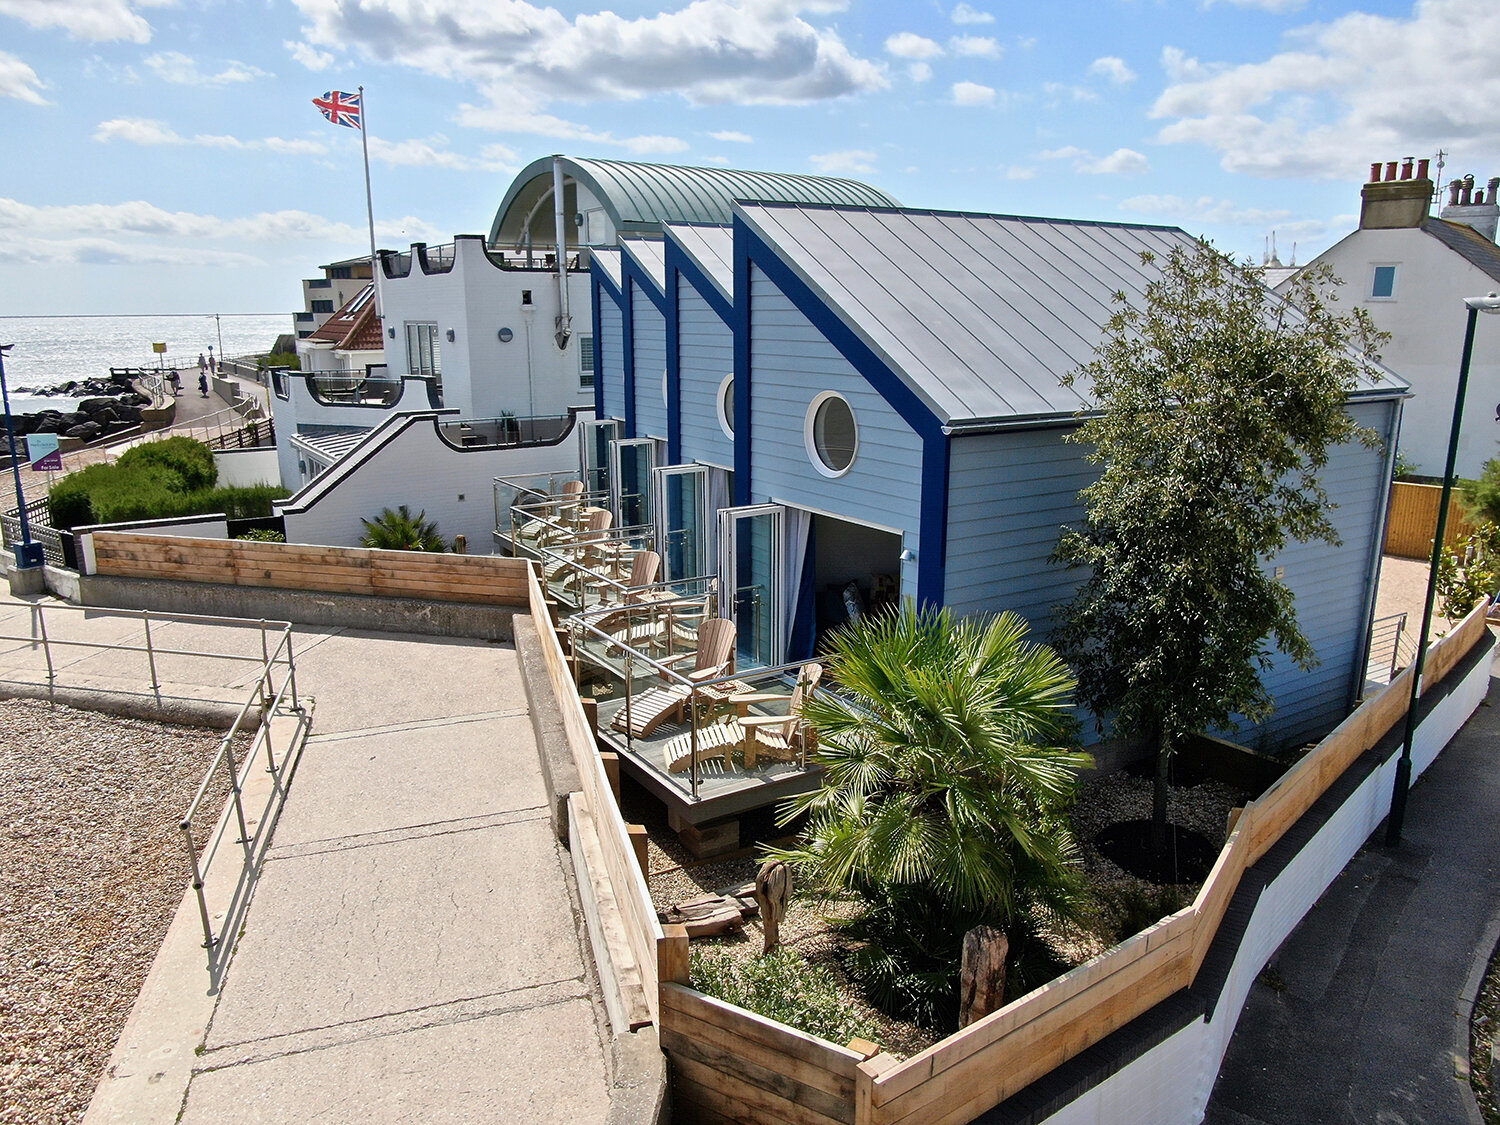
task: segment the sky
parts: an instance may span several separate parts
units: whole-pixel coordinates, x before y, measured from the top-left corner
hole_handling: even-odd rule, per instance
[[[1445,179],[1471,172],[1482,182],[1500,171],[1500,5],[1483,0],[1341,3],[1312,0],[1107,0],[1036,3],[840,0],[642,0],[544,7],[521,0],[0,0],[0,315],[279,312],[301,307],[300,280],[324,263],[368,252],[360,133],[327,123],[310,102],[325,91],[365,89],[377,242],[392,249],[486,231],[516,170],[548,153],[849,176],[875,184],[908,206],[1177,225],[1240,257],[1260,261],[1273,230],[1281,260],[1305,261],[1353,229],[1370,162],[1448,153]]]

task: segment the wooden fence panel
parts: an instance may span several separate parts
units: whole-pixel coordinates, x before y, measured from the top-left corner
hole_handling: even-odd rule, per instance
[[[511,558],[150,535],[125,532],[97,532],[92,535],[97,574],[120,577],[157,578],[367,596],[414,598],[493,605],[524,606],[528,603],[527,562]]]
[[[551,620],[551,612],[534,568],[524,561],[530,609],[537,628],[552,690],[562,713],[565,733],[580,775],[582,795],[592,817],[619,918],[627,940],[652,1018],[659,1020],[658,948],[665,937],[627,830],[612,791],[594,737]]]
[[[1441,498],[1441,485],[1395,482],[1392,486],[1386,539],[1384,553],[1406,558],[1430,560]],[[1469,535],[1473,530],[1459,496],[1451,497],[1445,540],[1450,547]]]

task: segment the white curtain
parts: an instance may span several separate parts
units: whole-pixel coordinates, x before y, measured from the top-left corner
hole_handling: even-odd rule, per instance
[[[782,579],[782,635],[784,645],[789,643],[793,634],[803,572],[812,520],[812,514],[796,507],[784,507],[784,569]],[[779,662],[785,659],[785,650],[776,657]]]

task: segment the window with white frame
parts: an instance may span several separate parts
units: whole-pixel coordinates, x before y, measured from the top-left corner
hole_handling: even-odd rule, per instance
[[[437,377],[441,376],[441,363],[437,323],[409,323],[405,324],[408,362],[408,370],[411,375]]]
[[[718,413],[718,421],[724,434],[732,441],[734,437],[734,419],[735,415],[734,400],[734,374],[730,373],[724,377],[720,384],[717,397]]]
[[[586,388],[594,386],[594,336],[587,334],[578,336],[578,343],[580,386]]]
[[[1373,269],[1370,295],[1371,299],[1380,300],[1392,300],[1396,299],[1397,283],[1397,264],[1376,264]]]
[[[847,400],[835,392],[822,392],[813,399],[805,418],[804,437],[807,450],[814,467],[825,476],[838,477],[848,472],[856,456],[858,445],[858,431],[854,416]]]

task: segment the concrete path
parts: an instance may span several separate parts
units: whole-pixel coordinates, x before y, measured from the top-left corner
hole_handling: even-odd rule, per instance
[[[512,645],[298,626],[294,633],[299,693],[314,703],[313,721],[221,989],[211,996],[195,905],[185,900],[112,1059],[87,1120],[153,1123],[469,1121],[600,1122],[611,1114],[606,1018],[578,910],[570,860],[552,833],[531,721]],[[256,679],[258,664],[164,655],[157,661],[164,692],[192,700],[243,703]],[[123,696],[150,683],[140,654],[58,649],[58,683]],[[260,651],[259,634],[216,625],[156,622],[155,643],[199,652]],[[51,637],[139,645],[142,623],[109,613],[60,610],[48,618]],[[38,648],[15,639],[0,643],[0,682],[45,685],[47,665]],[[30,605],[0,596],[0,635],[30,636]]]
[[[1468,1082],[1468,1017],[1486,964],[1500,932],[1500,680],[1492,680],[1489,698],[1412,790],[1399,849],[1380,847],[1384,829],[1355,859],[1283,945],[1250,994],[1209,1103],[1207,1125],[1479,1125],[1480,1119]]]
[[[313,727],[186,1097],[182,1122],[525,1121],[604,1121],[609,1101],[599,1010],[574,911],[570,869],[550,830],[534,741],[514,653],[509,646],[341,631],[303,632],[298,661],[299,686],[317,702]]]

